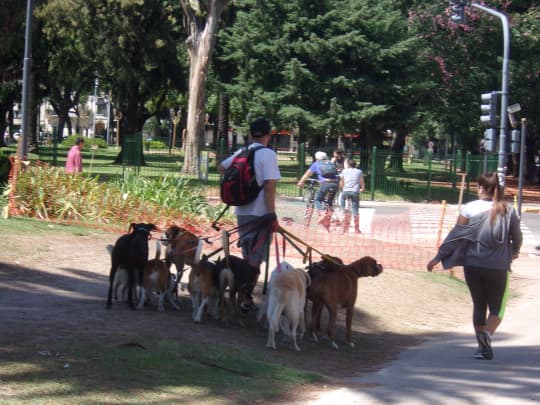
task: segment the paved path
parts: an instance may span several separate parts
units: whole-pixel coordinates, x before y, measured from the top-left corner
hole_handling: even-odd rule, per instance
[[[428,404],[432,405],[485,404],[515,405],[540,403],[540,257],[524,255],[513,263],[512,284],[521,296],[512,301],[507,309],[505,317],[493,340],[495,358],[491,361],[472,359],[476,344],[472,334],[472,325],[468,323],[445,335],[433,338],[422,345],[402,352],[399,358],[378,372],[343,381],[343,387],[323,394],[318,399],[306,402],[310,405],[337,404],[343,405],[356,404]]]

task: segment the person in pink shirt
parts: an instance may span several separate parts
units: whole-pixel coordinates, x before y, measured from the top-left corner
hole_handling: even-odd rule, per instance
[[[65,170],[66,170],[66,173],[72,173],[76,174],[82,172],[82,156],[81,151],[84,145],[84,138],[80,137],[76,139],[75,143],[68,152]]]

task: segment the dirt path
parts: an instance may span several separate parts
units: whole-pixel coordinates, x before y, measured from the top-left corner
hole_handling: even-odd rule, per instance
[[[360,280],[353,338],[358,346],[354,349],[347,348],[344,341],[344,314],[340,314],[336,336],[341,350],[332,350],[326,340],[317,344],[305,337],[300,343],[303,352],[295,353],[284,343],[278,340],[278,350],[270,352],[265,348],[266,332],[262,325],[257,324],[253,315],[248,318],[246,327],[233,326],[225,327],[214,320],[206,320],[201,324],[194,324],[191,319],[191,306],[186,292],[180,292],[181,309],[177,311],[169,308],[162,314],[150,306],[141,311],[130,311],[124,303],[115,303],[112,310],[105,310],[110,260],[105,248],[108,243],[113,243],[118,235],[88,232],[78,236],[54,232],[43,235],[13,235],[7,238],[0,262],[0,307],[1,321],[0,345],[4,351],[16,346],[26,345],[36,348],[44,348],[75,336],[79,339],[98,342],[104,339],[121,342],[135,341],[144,338],[229,345],[263,351],[282,364],[316,372],[335,378],[354,375],[380,367],[384,362],[394,357],[402,348],[419,342],[427,335],[443,332],[452,326],[462,323],[469,313],[469,302],[466,290],[461,286],[433,281],[433,277],[422,272],[409,272],[386,269],[379,277]],[[262,282],[255,294],[260,301]]]

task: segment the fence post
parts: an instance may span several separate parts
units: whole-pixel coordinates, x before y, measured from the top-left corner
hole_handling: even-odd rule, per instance
[[[427,183],[428,193],[428,201],[431,201],[431,188],[432,170],[432,166],[433,152],[430,148],[430,150],[428,150],[428,179]]]
[[[466,193],[466,198],[468,202],[469,196],[470,176],[471,172],[470,173],[471,168],[470,165],[470,160],[471,152],[469,151],[467,151],[465,161],[465,172],[467,175],[466,180],[467,178]]]
[[[298,146],[298,151],[297,155],[298,159],[298,167],[297,180],[299,180],[305,172],[305,143],[300,143]],[[298,192],[298,196],[302,196],[302,192],[301,188],[297,188]]]
[[[459,150],[454,150],[454,162],[453,167],[451,173],[452,184],[452,188],[454,188],[456,187],[457,169],[457,163]]]
[[[373,146],[372,152],[371,167],[370,188],[371,196],[371,200],[374,201],[375,187],[376,171],[377,163],[376,165],[377,159],[377,147]]]
[[[53,139],[53,155],[52,166],[54,166],[56,167],[58,163],[57,159],[58,153],[58,141],[56,135],[57,134],[54,134]]]
[[[221,137],[219,140],[217,154],[217,162],[221,162],[225,157],[225,138]]]
[[[136,135],[136,153],[137,159],[136,157],[137,165],[137,172],[139,175],[141,167],[143,163],[143,147],[142,136],[142,132],[138,132]]]

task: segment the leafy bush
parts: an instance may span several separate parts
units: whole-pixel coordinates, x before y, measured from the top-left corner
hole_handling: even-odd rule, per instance
[[[152,222],[156,223],[184,221],[193,225],[203,222],[208,222],[219,208],[210,206],[204,197],[199,194],[198,189],[191,186],[187,180],[180,178],[166,178],[155,180],[137,177],[127,170],[124,177],[109,183],[99,183],[98,178],[66,174],[63,169],[44,166],[30,166],[19,174],[14,194],[16,207],[19,214],[44,219],[96,221],[102,223],[114,223],[123,224],[133,222]]]
[[[206,199],[202,194],[202,189],[198,186],[194,186],[190,180],[182,177],[176,177],[166,176],[156,179],[137,176],[131,171],[125,171],[123,178],[118,178],[112,183],[124,193],[130,195],[137,199],[146,203],[154,204],[166,210],[183,212],[195,215],[198,214],[212,219],[220,207],[209,205]]]
[[[157,140],[153,139],[151,140],[146,140],[145,143],[145,148],[150,149],[167,149],[168,147],[168,145],[164,142],[160,140]]]
[[[84,137],[84,140],[85,148],[89,148],[95,145],[100,148],[106,148],[107,146],[106,141],[100,138],[96,138]],[[71,135],[64,139],[60,145],[62,147],[66,148],[70,148],[74,145],[77,138],[81,137],[81,135],[75,134],[76,135]]]

